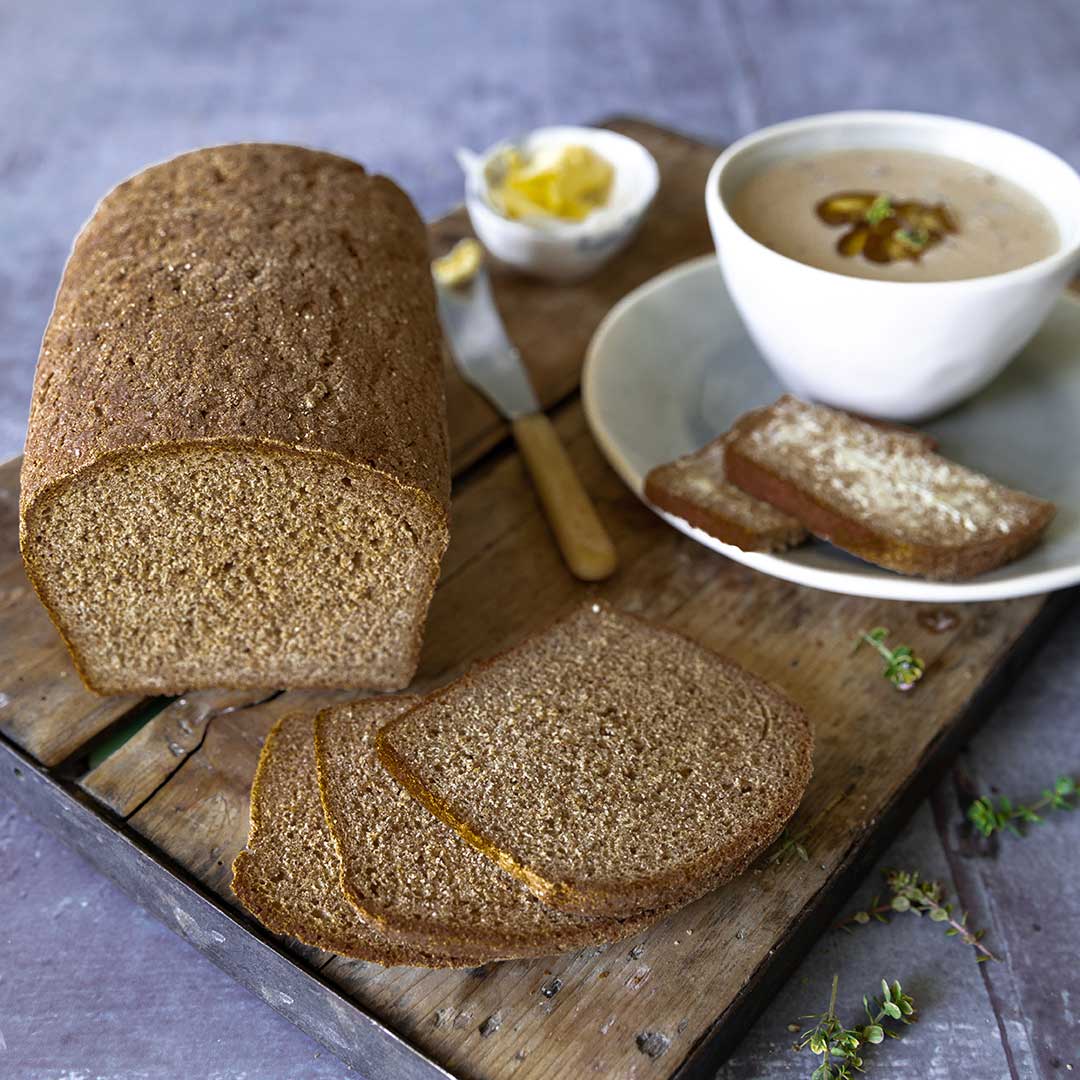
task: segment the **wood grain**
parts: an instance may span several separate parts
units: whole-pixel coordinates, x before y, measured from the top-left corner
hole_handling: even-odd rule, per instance
[[[204,690],[187,694],[171,702],[106,759],[79,779],[80,786],[115,813],[125,817],[132,814],[190,755],[201,747],[211,721],[271,700],[278,695],[266,691]],[[269,715],[276,715],[276,710],[265,710]]]

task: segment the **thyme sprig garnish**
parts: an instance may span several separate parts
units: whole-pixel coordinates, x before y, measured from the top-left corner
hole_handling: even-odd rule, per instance
[[[770,864],[781,863],[794,854],[803,862],[809,862],[809,854],[803,843],[809,831],[809,826],[796,832],[790,832],[785,828],[778,839],[777,847],[768,860]]]
[[[901,691],[909,691],[923,675],[925,668],[924,662],[913,651],[909,646],[901,645],[891,650],[884,642],[890,631],[884,627],[877,627],[869,631],[862,631],[855,644],[855,652],[865,643],[877,651],[885,661],[883,676]]]
[[[907,1025],[917,1020],[913,998],[903,992],[899,981],[881,980],[882,996],[863,997],[863,1005],[867,1020],[866,1024],[850,1028],[844,1027],[835,1012],[838,989],[838,975],[833,975],[828,1010],[824,1013],[805,1016],[800,1019],[814,1021],[813,1025],[802,1032],[793,1047],[796,1052],[806,1048],[822,1059],[811,1075],[811,1080],[851,1080],[855,1072],[863,1072],[863,1060],[859,1051],[864,1044],[878,1045],[887,1037],[900,1038],[899,1034],[886,1025],[891,1021]]]
[[[923,879],[917,871],[893,870],[884,871],[885,882],[892,896],[885,904],[878,895],[873,898],[868,908],[854,912],[836,926],[849,932],[854,925],[866,925],[872,920],[887,923],[891,914],[909,912],[920,916],[927,915],[931,921],[946,924],[946,936],[958,936],[961,941],[975,949],[978,963],[999,959],[982,942],[985,930],[972,930],[968,925],[968,914],[965,910],[954,916],[954,904],[947,899],[947,891],[940,882]]]
[[[893,239],[906,249],[912,252],[921,252],[931,240],[928,230],[916,227],[908,229],[897,229],[893,234]]]
[[[1007,796],[994,800],[987,796],[976,799],[967,809],[967,818],[982,836],[988,838],[996,833],[1008,831],[1018,836],[1023,835],[1020,826],[1044,823],[1043,813],[1048,810],[1071,811],[1077,809],[1077,800],[1080,795],[1080,786],[1074,778],[1067,776],[1057,777],[1052,787],[1043,790],[1041,798],[1030,804],[1014,804]]]
[[[849,784],[845,789],[837,793],[828,803],[797,829],[793,829],[789,826],[784,828],[777,840],[775,849],[767,860],[770,865],[781,863],[794,854],[803,862],[810,861],[805,842],[814,827],[854,790],[855,784]]]
[[[865,212],[865,219],[870,225],[875,226],[880,224],[887,219],[893,216],[894,211],[891,198],[888,194],[877,194]]]

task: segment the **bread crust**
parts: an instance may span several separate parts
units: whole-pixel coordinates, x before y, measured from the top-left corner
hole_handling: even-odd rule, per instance
[[[730,430],[718,436],[697,451],[653,468],[646,476],[644,490],[646,499],[661,509],[677,516],[716,539],[745,551],[781,552],[803,543],[809,535],[801,523],[788,515],[781,515],[776,507],[758,499],[759,511],[752,496],[727,478],[724,456],[726,447],[758,413],[766,410],[756,409],[744,414]],[[721,508],[707,505],[680,490],[680,480],[690,471],[706,478],[725,499],[729,490],[735,498],[743,496],[745,514],[756,513],[760,519],[786,517],[787,521],[775,522],[759,521],[749,528]],[[930,451],[937,448],[937,440],[905,425],[849,414],[886,431],[910,436]]]
[[[704,857],[669,873],[636,877],[631,888],[625,880],[583,882],[550,880],[489,840],[482,832],[431,791],[393,742],[394,731],[426,706],[486,677],[487,673],[536,639],[573,617],[585,607],[611,610],[608,605],[587,601],[550,626],[518,644],[473,666],[466,674],[426,698],[417,707],[387,722],[377,736],[377,753],[382,764],[413,797],[462,836],[468,842],[521,881],[543,902],[560,910],[593,917],[626,918],[640,911],[680,908],[738,875],[776,839],[800,803],[812,773],[813,736],[809,721],[802,709],[768,684],[740,668],[740,674],[784,703],[790,712],[792,734],[797,741],[796,771],[786,787],[784,800],[772,818],[758,822],[758,828],[734,843],[712,850]],[[672,635],[703,649],[686,635],[667,628],[661,629],[636,615],[618,611],[619,615],[659,633]],[[717,655],[716,662],[734,666]]]
[[[667,481],[667,470],[677,468],[678,462],[656,467],[647,474],[644,489],[646,499],[655,506],[682,519],[720,541],[745,551],[780,552],[802,543],[806,538],[806,531],[795,521],[788,527],[763,528],[752,532],[729,517],[714,511],[673,489]]]
[[[211,438],[263,439],[300,449],[326,450],[397,476],[449,509],[449,476],[440,336],[430,278],[426,229],[407,196],[388,179],[367,174],[360,165],[332,154],[278,144],[235,144],[194,151],[145,170],[108,193],[75,241],[43,340],[33,392],[22,479],[24,506],[48,483],[81,470],[108,451]]]

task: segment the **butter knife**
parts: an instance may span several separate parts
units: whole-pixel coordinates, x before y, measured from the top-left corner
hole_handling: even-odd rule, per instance
[[[542,411],[518,352],[509,340],[495,304],[488,275],[482,266],[466,284],[452,287],[436,282],[440,319],[457,366],[464,379],[481,392],[510,422],[513,432],[565,562],[575,576],[586,581],[600,581],[612,575],[617,565],[616,551],[547,415]]]

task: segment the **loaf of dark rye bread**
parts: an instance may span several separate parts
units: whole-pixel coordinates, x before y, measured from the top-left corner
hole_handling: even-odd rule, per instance
[[[379,759],[410,793],[492,860],[522,880],[547,905],[578,914],[619,917],[689,902],[740,871],[778,835],[800,802],[811,773],[812,735],[805,713],[783,695],[735,665],[683,637],[597,603],[586,603],[547,629],[472,671],[381,728],[376,739]]]
[[[103,693],[168,693],[209,686],[401,688],[415,671],[426,613],[448,537],[449,465],[440,348],[425,229],[410,201],[393,183],[339,157],[295,147],[252,143],[197,151],[148,169],[109,193],[75,243],[43,342],[33,393],[22,478],[21,544],[27,571],[89,687]]]
[[[1037,542],[1054,516],[1054,504],[1005,486],[939,455],[909,435],[788,395],[738,421],[726,446],[724,466],[728,480],[800,521],[810,532],[866,560],[898,572],[943,580],[967,579],[1014,560]]]
[[[314,724],[319,790],[341,867],[341,888],[363,919],[391,939],[411,946],[460,954],[520,957],[549,956],[588,946],[605,944],[636,934],[668,911],[640,913],[625,919],[585,917],[545,907],[523,884],[474,848],[404,791],[379,763],[375,750],[378,726],[423,700],[402,696],[393,704],[370,698],[348,705],[334,706],[319,713]]]
[[[294,713],[280,719],[264,741],[252,789],[250,831],[247,847],[234,860],[232,890],[246,909],[268,929],[336,954],[389,966],[474,967],[493,958],[490,952],[451,955],[437,950],[422,950],[394,942],[363,921],[341,892],[337,854],[325,821],[316,778],[313,721],[309,715]],[[400,711],[401,705],[392,699],[371,706],[384,720]]]

